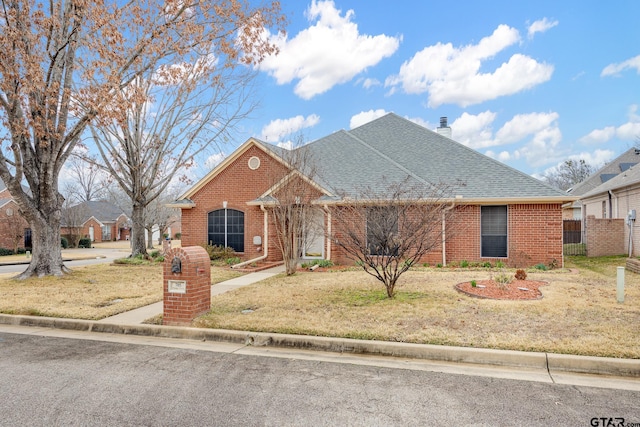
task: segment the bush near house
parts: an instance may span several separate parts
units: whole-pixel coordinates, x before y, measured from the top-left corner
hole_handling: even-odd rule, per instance
[[[80,238],[78,244],[78,248],[91,248],[91,242],[90,238]]]

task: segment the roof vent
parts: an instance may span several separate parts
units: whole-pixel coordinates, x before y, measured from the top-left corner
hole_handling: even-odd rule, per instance
[[[447,117],[440,117],[440,126],[436,129],[437,133],[441,135],[451,139],[452,137],[452,131],[450,127],[448,125],[448,121]]]

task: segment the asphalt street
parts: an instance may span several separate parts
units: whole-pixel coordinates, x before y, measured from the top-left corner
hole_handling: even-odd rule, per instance
[[[114,426],[201,426],[364,425],[369,426],[466,425],[493,426],[608,425],[601,420],[624,418],[626,425],[640,422],[640,391],[603,388],[430,371],[400,364],[396,367],[381,366],[373,359],[360,363],[334,363],[310,354],[254,355],[208,349],[209,343],[180,343],[137,337],[126,337],[130,342],[97,341],[77,336],[73,339],[22,333],[0,333],[0,425],[60,426],[87,425]]]

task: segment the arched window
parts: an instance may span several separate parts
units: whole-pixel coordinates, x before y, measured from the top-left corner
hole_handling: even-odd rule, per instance
[[[208,242],[211,244],[226,247],[230,247],[236,252],[244,252],[244,213],[240,211],[232,209],[220,209],[208,213]]]

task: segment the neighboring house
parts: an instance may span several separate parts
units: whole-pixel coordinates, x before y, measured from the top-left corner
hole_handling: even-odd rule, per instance
[[[76,234],[82,237],[86,237],[90,238],[92,242],[100,242],[118,240],[129,240],[130,234],[130,221],[127,215],[122,210],[112,203],[105,201],[86,201],[68,208],[63,211],[62,217],[61,235],[68,235]]]
[[[575,185],[567,191],[570,195],[580,197],[586,194],[627,170],[640,162],[640,149],[634,147],[628,150],[615,159],[609,162],[582,182]],[[583,211],[583,206],[581,200],[566,204],[563,208],[563,219],[570,220],[578,220],[586,218]]]
[[[581,196],[582,211],[586,220],[587,254],[591,256],[608,255],[617,255],[627,253],[634,255],[640,255],[640,232],[637,228],[640,224],[640,216],[631,220],[628,218],[640,215],[640,165],[633,165]]]
[[[31,230],[27,221],[22,217],[19,207],[1,179],[0,181],[0,248],[15,250],[19,248],[31,248]]]
[[[439,133],[434,132],[394,114],[389,114],[349,131],[342,130],[304,146],[312,155],[321,177],[309,183],[317,193],[316,204],[324,207],[324,229],[309,238],[315,245],[302,254],[303,258],[326,258],[340,264],[353,263],[337,246],[324,236],[330,232],[332,224],[331,209],[350,203],[347,196],[368,183],[380,183],[383,178],[396,182],[407,177],[419,182],[458,184],[450,201],[456,214],[455,223],[446,223],[443,227],[457,227],[459,232],[424,258],[422,262],[445,264],[452,261],[502,261],[507,264],[530,265],[555,262],[561,264],[563,257],[562,224],[562,205],[576,199],[553,188],[536,179],[477,152]],[[246,262],[259,259],[282,260],[275,243],[275,232],[269,213],[270,194],[277,189],[274,178],[285,176],[288,172],[286,152],[281,148],[251,138],[170,206],[182,208],[182,246],[210,243],[225,244],[234,249]],[[364,229],[367,224],[354,224]],[[310,247],[302,241],[300,247]]]

